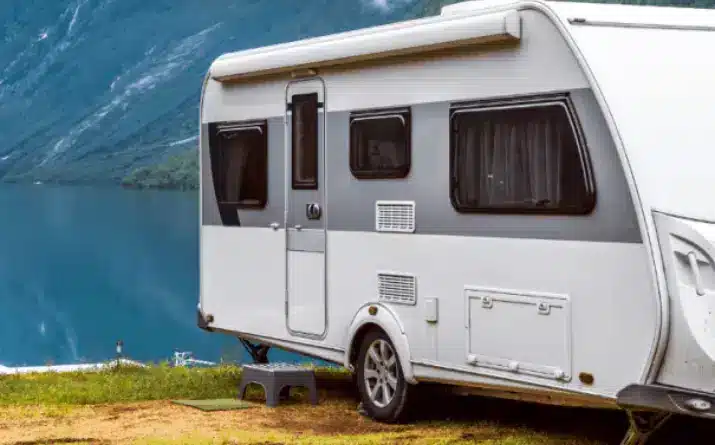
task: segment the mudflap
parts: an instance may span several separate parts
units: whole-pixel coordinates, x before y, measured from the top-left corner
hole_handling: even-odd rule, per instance
[[[668,386],[651,384],[632,384],[622,389],[617,395],[617,405],[627,412],[629,420],[629,428],[620,445],[642,445],[647,443],[648,439],[674,415],[678,414],[702,418],[715,419],[715,394],[706,393]]]

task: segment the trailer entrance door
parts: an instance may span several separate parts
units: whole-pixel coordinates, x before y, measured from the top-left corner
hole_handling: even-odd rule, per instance
[[[286,238],[286,313],[288,329],[292,335],[317,338],[325,336],[327,328],[326,299],[327,295],[326,271],[325,146],[326,137],[325,106],[325,84],[320,77],[292,80],[286,87],[285,139],[286,185],[285,216]]]

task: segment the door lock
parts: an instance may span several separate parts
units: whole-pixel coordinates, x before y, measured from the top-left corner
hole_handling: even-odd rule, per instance
[[[306,205],[306,217],[310,220],[319,220],[321,216],[321,209],[319,204],[317,203],[310,203]]]

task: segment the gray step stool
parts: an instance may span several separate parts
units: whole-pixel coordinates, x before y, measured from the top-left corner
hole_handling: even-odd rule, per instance
[[[274,407],[278,405],[279,401],[282,397],[287,397],[291,387],[306,387],[309,391],[311,405],[318,405],[318,398],[314,370],[296,365],[284,363],[270,363],[268,364],[247,364],[243,366],[241,380],[239,388],[239,399],[244,399],[246,387],[251,383],[255,383],[261,385],[264,389],[267,406]]]

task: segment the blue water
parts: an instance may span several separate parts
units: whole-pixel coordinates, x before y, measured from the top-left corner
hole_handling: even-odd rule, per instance
[[[145,361],[159,361],[169,359],[175,349],[192,351],[198,359],[244,361],[248,356],[235,338],[221,334],[206,333],[196,327],[196,309],[199,285],[198,240],[198,192],[190,192],[125,190],[117,187],[106,188],[35,185],[0,185],[0,363],[7,366],[40,365],[51,363],[92,362],[113,358],[116,340],[123,340],[125,354],[134,359]],[[271,359],[298,359],[302,357],[272,350]]]
[[[0,364],[14,365],[95,361],[113,357],[115,341],[123,340],[126,354],[141,361],[169,359],[174,349],[189,350],[202,360],[245,359],[247,355],[235,338],[203,332],[196,327],[195,310],[198,297],[198,205],[196,192],[132,191],[97,185],[117,182],[138,166],[161,162],[167,155],[195,150],[201,82],[212,60],[226,52],[377,25],[419,15],[426,5],[446,0],[217,0],[208,3],[189,0],[5,0],[0,3],[0,114],[0,181],[27,181],[29,185],[0,184]],[[35,181],[92,184],[86,187],[32,186]]]

